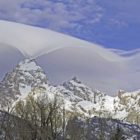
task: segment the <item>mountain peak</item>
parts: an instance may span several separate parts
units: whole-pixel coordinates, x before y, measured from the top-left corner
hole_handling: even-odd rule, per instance
[[[16,68],[17,69],[19,70],[32,71],[30,70],[34,71],[32,70],[38,70],[42,68],[40,67],[39,67],[34,59],[25,59],[19,63]]]
[[[77,77],[73,77],[73,78],[63,83],[63,85],[64,87],[70,89],[68,88],[72,89],[70,88],[81,87],[86,87]]]
[[[43,83],[47,83],[48,79],[47,81],[47,77],[44,71],[37,63],[34,59],[25,59],[21,61],[16,67],[11,74],[12,76],[13,74],[16,76],[13,76],[21,82],[19,83],[24,83],[31,86],[39,85]]]
[[[2,98],[0,101],[0,104],[4,105],[7,104],[6,101],[16,100],[18,96],[23,96],[28,95],[29,92],[36,87],[38,87],[45,84],[48,84],[48,80],[46,75],[43,69],[39,66],[37,64],[34,59],[24,59],[10,72],[6,74],[1,84],[0,83],[0,88],[1,94],[0,94]]]
[[[71,81],[73,81],[80,84],[82,83],[76,76],[72,78]]]

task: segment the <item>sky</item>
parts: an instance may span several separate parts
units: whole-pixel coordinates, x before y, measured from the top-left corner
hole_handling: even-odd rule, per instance
[[[105,47],[118,49],[125,50],[131,50],[135,49],[140,48],[140,38],[139,40],[140,32],[140,0],[115,0],[117,1],[111,0],[0,0],[0,19],[5,20],[18,22],[50,29],[67,34],[86,40],[92,42],[99,44]]]

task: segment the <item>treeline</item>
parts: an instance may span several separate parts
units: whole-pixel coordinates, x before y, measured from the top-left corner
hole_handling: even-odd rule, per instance
[[[96,118],[96,123],[91,119],[82,119],[81,115],[76,112],[65,111],[65,107],[64,102],[57,97],[57,96],[52,100],[51,101],[45,96],[41,96],[40,98],[36,97],[29,95],[26,100],[19,100],[14,107],[9,113],[3,112],[1,112],[0,119],[0,140],[125,140],[124,133],[123,135],[123,130],[118,126],[114,129],[108,128],[108,124],[107,124],[105,119]],[[106,134],[106,129],[110,129],[108,134]]]

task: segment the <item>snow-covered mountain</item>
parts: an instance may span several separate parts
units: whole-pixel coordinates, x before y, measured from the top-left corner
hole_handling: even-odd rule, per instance
[[[66,80],[75,75],[79,77],[83,81],[89,85],[90,87],[99,89],[102,91],[112,95],[116,95],[117,91],[120,89],[128,90],[131,91],[139,89],[139,81],[138,77],[140,76],[140,68],[139,61],[140,55],[139,51],[133,51],[128,53],[132,55],[122,55],[126,53],[124,52],[112,51],[95,44],[59,33],[49,30],[31,26],[5,21],[0,21],[0,78],[2,79],[4,73],[10,71],[16,64],[18,60],[18,62],[24,58],[35,58],[42,68],[48,73],[47,75],[52,83],[59,84]]]
[[[1,107],[5,107],[11,105],[11,103],[15,105],[18,100],[26,100],[27,95],[32,95],[35,97],[41,97],[46,96],[50,99],[53,99],[56,95],[64,102],[66,110],[72,112],[76,112],[81,115],[85,117],[90,117],[97,116],[105,118],[112,118],[124,120],[135,124],[139,124],[140,122],[140,118],[138,117],[140,114],[140,91],[132,92],[132,93],[121,91],[119,91],[117,96],[115,97],[109,96],[104,93],[100,92],[99,90],[90,88],[84,84],[79,80],[75,77],[68,81],[63,83],[62,85],[54,86],[49,82],[47,77],[43,69],[39,66],[38,65],[34,59],[26,59],[22,61],[21,61],[12,71],[6,74],[3,80],[0,85],[0,103]]]
[[[12,101],[18,99],[18,97],[26,97],[29,92],[31,92],[31,89],[39,86],[43,84],[47,84],[48,82],[47,77],[41,67],[37,66],[34,60],[26,59],[25,60],[21,62],[16,66],[12,72],[7,73],[3,80],[2,81],[0,85],[0,97],[1,95],[0,101],[0,105],[3,106],[7,105]]]

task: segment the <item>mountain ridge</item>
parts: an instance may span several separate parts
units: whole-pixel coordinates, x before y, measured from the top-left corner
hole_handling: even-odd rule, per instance
[[[62,100],[64,101],[65,106],[66,110],[70,111],[71,112],[75,111],[83,116],[88,117],[92,117],[96,116],[110,118],[110,117],[116,119],[124,120],[128,122],[136,124],[140,122],[137,117],[138,116],[140,115],[138,110],[140,110],[140,91],[132,92],[133,93],[126,92],[122,90],[119,91],[117,96],[116,97],[112,97],[103,93],[99,90],[90,88],[82,83],[80,80],[75,77],[68,81],[63,83],[62,85],[54,86],[49,82],[47,77],[43,69],[39,66],[37,64],[35,60],[25,59],[17,65],[13,71],[7,74],[3,80],[0,85],[0,102],[1,108],[8,106],[13,103],[12,107],[15,105],[18,100],[26,100],[29,94],[30,95],[34,96],[36,99],[36,97],[47,96],[50,100],[57,96]]]

